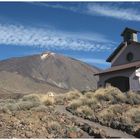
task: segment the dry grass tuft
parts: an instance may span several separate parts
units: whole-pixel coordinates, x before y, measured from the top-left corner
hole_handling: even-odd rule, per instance
[[[19,107],[19,110],[28,110],[34,107],[36,107],[40,105],[40,102],[32,101],[23,101],[21,100],[17,102],[17,106]]]
[[[110,86],[106,87],[108,88],[100,88],[97,90],[96,91],[96,92],[92,95],[100,101],[109,101],[111,103],[125,103],[126,101],[126,97],[124,93],[123,93],[118,89],[114,87]]]
[[[86,92],[85,95],[87,98],[93,98],[94,97],[94,93],[96,92]]]
[[[57,104],[61,105],[65,104],[66,100],[66,95],[64,94],[58,94],[57,96],[56,94],[54,101],[55,99],[55,104]]]
[[[131,125],[134,123],[131,118],[125,115],[124,115],[120,117],[120,123],[124,124]]]
[[[90,108],[94,110],[101,107],[102,106],[100,102],[95,98],[89,98],[91,99],[86,99],[86,106],[87,104]]]
[[[67,92],[65,96],[66,98],[66,100],[70,101],[76,99],[77,99],[82,96],[82,92],[81,94],[78,90],[75,90]]]
[[[140,106],[136,107],[133,107],[126,111],[128,112],[125,112],[125,117],[126,115],[128,119],[129,117],[133,122],[134,123],[140,123]]]
[[[31,101],[36,102],[40,102],[39,98],[37,94],[28,94],[30,95],[26,95],[22,97],[22,101],[30,101],[33,102]]]
[[[52,130],[60,131],[61,127],[61,125],[56,121],[51,121],[53,120],[49,121],[48,122],[48,127],[51,131]]]
[[[97,116],[99,121],[104,125],[110,126],[112,122],[117,120],[118,118],[119,117],[120,117],[123,111],[122,106],[120,105],[113,105],[109,106],[108,108],[106,108],[99,112]]]
[[[55,101],[54,98],[50,97],[46,98],[46,100],[42,103],[45,105],[54,105]]]
[[[55,94],[54,96],[50,96],[49,92],[48,94],[33,94],[27,95],[22,98],[24,101],[28,101],[26,100],[31,101],[36,101],[46,105],[53,105],[55,102],[55,98],[54,100],[55,96],[54,98]]]
[[[80,96],[80,98],[70,101],[69,105],[68,103],[68,107],[69,107],[74,110],[76,110],[78,107],[83,106],[88,106],[92,109],[93,109],[97,108],[101,106],[100,102],[95,98],[89,98],[85,95],[87,94]]]
[[[70,91],[64,94],[59,94],[55,95],[54,100],[55,100],[55,104],[61,104],[62,105],[67,104],[72,101],[76,99],[78,99],[83,96],[82,95],[78,90],[72,90],[74,91]]]
[[[110,86],[109,86],[105,88],[100,88],[93,92],[86,92],[78,98],[70,101],[68,105],[68,107],[72,112],[81,117],[95,121],[97,121],[104,125],[119,129],[120,129],[129,133],[133,133],[136,130],[138,130],[140,122],[140,106],[139,108],[140,100],[140,95],[137,93],[131,92],[127,93],[123,93],[118,89],[114,87]]]
[[[140,104],[140,95],[137,93],[136,93],[129,91],[131,92],[127,93],[127,103],[132,104],[132,105],[135,104]]]
[[[40,112],[44,112],[47,111],[47,107],[44,105],[39,105],[39,106],[31,108],[32,111]]]
[[[24,96],[20,99],[15,100],[13,99],[1,100],[0,103],[0,111],[9,113],[11,111],[25,110],[29,110],[29,109],[37,107],[44,104],[45,105],[53,105],[54,103],[54,97],[50,96],[47,94],[48,95],[43,94],[37,95],[39,94],[29,94],[31,95],[26,95]]]
[[[68,107],[69,107],[74,110],[75,110],[79,107],[83,105],[81,104],[83,104],[81,100],[80,99],[78,100],[74,100],[69,103]]]
[[[93,111],[89,106],[85,105],[83,106],[81,106],[76,109],[77,112],[83,114],[87,117],[91,117],[92,116],[94,112]]]

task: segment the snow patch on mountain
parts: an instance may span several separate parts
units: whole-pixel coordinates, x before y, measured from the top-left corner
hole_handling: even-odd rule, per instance
[[[41,56],[42,61],[43,60],[49,57],[50,56],[55,56],[55,53],[51,52],[46,52],[48,53],[43,53]]]

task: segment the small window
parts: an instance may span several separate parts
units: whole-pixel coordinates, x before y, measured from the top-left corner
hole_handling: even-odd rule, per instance
[[[131,62],[132,61],[134,56],[133,55],[130,51],[127,55],[127,61]]]

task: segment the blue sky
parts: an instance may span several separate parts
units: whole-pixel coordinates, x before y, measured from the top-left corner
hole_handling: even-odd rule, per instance
[[[23,56],[35,54],[40,53],[46,51],[51,51],[75,58],[104,69],[111,65],[105,62],[106,59],[119,44],[122,40],[121,33],[125,27],[128,27],[140,30],[140,3],[133,2],[129,3],[123,2],[113,2],[115,3],[107,2],[41,2],[10,2],[0,2],[0,60],[5,59],[11,57]]]

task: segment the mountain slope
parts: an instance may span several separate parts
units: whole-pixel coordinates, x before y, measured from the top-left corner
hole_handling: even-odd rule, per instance
[[[46,52],[46,53],[35,55],[17,58],[13,58],[1,61],[0,62],[0,89],[1,87],[9,91],[9,90],[13,92],[29,93],[36,92],[44,92],[51,91],[60,92],[64,92],[71,89],[86,90],[95,89],[97,85],[98,78],[92,75],[100,70],[96,68],[89,66],[89,65],[75,59],[67,57],[57,54],[50,52]]]

